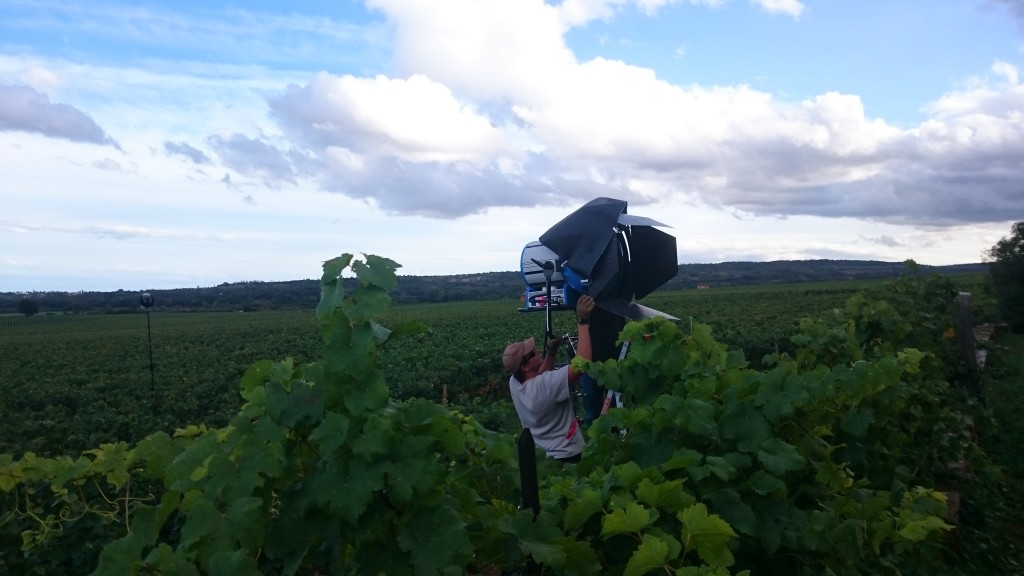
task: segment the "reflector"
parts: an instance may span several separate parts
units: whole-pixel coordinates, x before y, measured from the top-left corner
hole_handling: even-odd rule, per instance
[[[591,294],[601,307],[631,319],[653,316],[673,317],[631,301],[648,295],[678,273],[675,237],[653,227],[665,225],[649,218],[627,214],[627,201],[601,197],[594,199],[564,218],[541,235],[539,242],[531,242],[523,252],[521,267],[527,287],[525,310],[532,308],[531,295],[536,299],[544,280],[539,262],[553,261],[558,276],[551,284],[562,293],[556,306],[567,308],[574,305],[579,294]]]

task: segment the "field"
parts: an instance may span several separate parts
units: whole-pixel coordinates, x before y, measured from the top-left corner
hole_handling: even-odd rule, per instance
[[[223,426],[241,404],[237,385],[246,368],[258,360],[292,358],[299,364],[322,357],[322,345],[312,310],[269,312],[169,313],[50,315],[0,318],[0,453],[53,455],[79,452],[105,442],[137,439],[156,430],[170,431],[190,423]],[[381,361],[393,398],[421,397],[449,403],[475,415],[488,428],[512,431],[517,420],[504,392],[505,380],[498,357],[503,346],[514,340],[544,335],[544,313],[518,313],[518,300],[409,305],[394,308],[385,325],[418,319],[429,331],[396,341],[384,352]],[[788,338],[800,318],[843,305],[844,301],[862,287],[879,285],[878,281],[797,284],[656,293],[642,303],[678,317],[684,326],[693,321],[711,325],[715,339],[744,350],[749,361],[756,365],[765,353],[791,348]],[[575,330],[571,311],[553,314],[555,333]],[[957,280],[965,289],[980,292],[981,278],[966,276]],[[150,333],[154,368],[150,373]]]
[[[626,395],[627,408],[608,411],[587,430],[587,449],[578,466],[539,462],[537,509],[525,510],[527,459],[516,455],[516,425],[496,356],[507,341],[543,332],[543,314],[517,314],[515,300],[386,308],[386,263],[375,261],[358,270],[364,286],[344,296],[329,276],[318,315],[327,338],[321,346],[312,312],[51,316],[0,322],[3,435],[0,478],[7,513],[0,518],[0,566],[8,573],[405,573],[412,565],[430,573],[519,574],[536,562],[556,573],[889,573],[894,565],[904,574],[1018,573],[1016,478],[1014,436],[1004,414],[986,411],[960,353],[956,291],[976,291],[975,319],[984,322],[992,314],[982,284],[913,277],[876,286],[831,283],[659,294],[644,303],[681,318],[626,326],[634,344],[625,360],[589,366],[594,377]],[[427,330],[378,348],[386,326],[409,328],[411,319]],[[1014,372],[999,347],[991,377]],[[554,332],[572,329],[572,313],[559,313]],[[249,363],[287,357],[316,364],[297,368],[289,361]],[[984,444],[1005,468],[994,467]]]

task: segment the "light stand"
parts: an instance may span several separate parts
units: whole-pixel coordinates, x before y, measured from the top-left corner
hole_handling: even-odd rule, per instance
[[[147,318],[148,356],[149,354],[149,367],[151,379],[151,401],[155,411],[155,384],[154,367],[152,347],[151,326],[149,310],[154,305],[154,300],[150,293],[143,293],[140,297],[140,306],[145,309]]]
[[[556,269],[556,265],[555,261],[550,260],[543,262],[536,259],[531,259],[535,264],[543,269],[543,273],[545,278],[545,286],[546,290],[545,305],[546,322],[544,340],[544,351],[545,357],[548,353],[548,343],[554,336],[552,328],[551,303],[552,297],[552,290],[551,283]]]

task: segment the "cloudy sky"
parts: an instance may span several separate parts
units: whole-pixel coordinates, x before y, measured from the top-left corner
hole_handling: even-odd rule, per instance
[[[976,262],[1024,213],[1024,0],[298,0],[290,2],[3,0],[0,9],[0,291],[152,289],[319,277],[321,262],[344,252],[379,254],[402,263],[401,274],[427,275],[516,270],[523,246],[583,203],[601,196],[629,201],[629,213],[658,219],[676,238],[680,263],[814,259],[914,260],[925,265]]]

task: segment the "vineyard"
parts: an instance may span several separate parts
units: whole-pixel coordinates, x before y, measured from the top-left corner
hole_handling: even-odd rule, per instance
[[[543,316],[517,313],[516,300],[391,307],[387,291],[395,286],[394,263],[372,256],[361,262],[346,256],[326,263],[317,313],[293,311],[204,314],[150,313],[154,366],[150,373],[145,315],[51,316],[0,320],[0,489],[0,566],[8,573],[325,574],[517,574],[543,567],[547,573],[812,574],[966,574],[975,557],[950,551],[956,520],[950,516],[950,494],[971,501],[963,466],[980,476],[993,468],[968,432],[973,406],[956,349],[952,281],[911,275],[894,283],[806,285],[657,293],[643,302],[683,320],[630,323],[623,334],[635,344],[625,361],[579,365],[625,395],[627,408],[610,411],[588,431],[588,446],[578,467],[541,462],[543,508],[538,518],[519,508],[516,423],[497,356],[506,343],[543,332]],[[338,277],[344,270],[359,277],[360,287],[347,293]],[[555,316],[557,333],[570,330],[573,318]],[[975,317],[990,315],[983,298],[976,304]]]
[[[300,365],[322,357],[323,346],[313,311],[185,313],[150,313],[154,368],[152,378],[149,370],[147,320],[143,311],[133,314],[7,316],[0,319],[0,428],[0,453],[49,455],[76,454],[105,442],[136,441],[156,430],[170,431],[189,424],[224,425],[242,404],[237,385],[245,370],[258,360],[291,358]],[[518,313],[519,301],[511,300],[412,305],[392,308],[382,320],[386,326],[410,320],[421,321],[429,330],[394,342],[381,352],[381,367],[394,399],[420,397],[442,402],[446,383],[449,402],[478,417],[490,429],[513,432],[515,415],[503,392],[506,380],[497,357],[507,343],[544,332],[543,313]],[[652,296],[646,303],[685,319],[710,324],[718,340],[744,350],[753,360],[788,343],[800,317],[838,307],[866,283],[845,286],[815,284],[756,289],[725,289],[713,292],[671,292]],[[558,334],[575,328],[570,314],[553,315]]]

